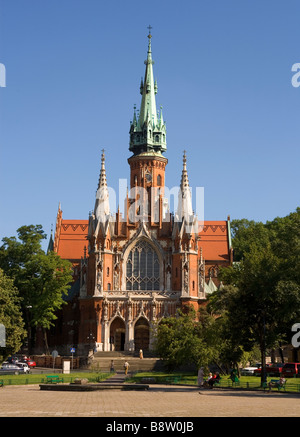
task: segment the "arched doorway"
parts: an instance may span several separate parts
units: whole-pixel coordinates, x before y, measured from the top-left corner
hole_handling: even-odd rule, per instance
[[[123,320],[118,317],[112,321],[110,328],[110,344],[114,346],[114,350],[117,351],[122,351],[124,350],[125,342],[125,324]]]
[[[149,325],[148,321],[144,318],[140,318],[136,323],[135,325],[134,332],[134,336],[135,350],[139,350],[142,349],[143,351],[148,350],[149,350]]]

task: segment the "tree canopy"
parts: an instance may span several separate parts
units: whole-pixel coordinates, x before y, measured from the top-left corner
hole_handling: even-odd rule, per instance
[[[32,225],[28,226],[23,226],[17,230],[18,237],[3,238],[3,244],[0,248],[0,268],[13,280],[14,284],[18,291],[21,298],[20,303],[25,320],[28,336],[29,348],[31,345],[31,328],[39,326],[45,329],[49,329],[53,325],[56,318],[55,312],[61,308],[64,303],[64,297],[67,293],[72,279],[72,266],[70,262],[62,259],[54,252],[45,253],[42,248],[41,243],[46,237],[40,225]]]
[[[156,349],[160,356],[165,359],[171,368],[187,363],[204,366],[212,362],[238,366],[248,352],[256,355],[256,350],[260,350],[262,364],[265,369],[266,351],[278,347],[281,343],[290,344],[292,336],[292,326],[300,320],[300,207],[297,210],[285,217],[263,223],[244,219],[231,221],[234,262],[232,266],[221,269],[219,278],[222,282],[223,286],[209,296],[206,308],[197,317],[190,312],[174,318],[163,319],[158,326],[156,334]]]
[[[2,361],[10,355],[15,353],[19,350],[26,335],[26,331],[24,328],[24,324],[20,307],[21,299],[17,290],[13,283],[13,280],[7,277],[4,273],[2,269],[0,269],[0,324],[4,326],[5,330],[5,336],[3,344],[4,346],[0,347],[0,361]]]
[[[300,279],[299,275],[300,261],[300,208],[285,218],[277,218],[273,221],[265,224],[246,220],[238,220],[233,222],[233,242],[234,252],[238,261],[233,266],[222,270],[220,276],[225,286],[210,297],[210,309],[226,316],[232,333],[246,350],[250,350],[256,344],[260,346],[262,362],[264,365],[266,349],[273,348],[281,341],[289,342],[291,334],[291,328],[293,324],[300,320]]]

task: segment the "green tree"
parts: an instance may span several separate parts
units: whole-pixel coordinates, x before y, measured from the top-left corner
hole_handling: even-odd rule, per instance
[[[208,314],[204,315],[197,321],[195,311],[191,308],[185,309],[183,311],[179,310],[176,317],[171,317],[165,318],[156,326],[155,335],[154,348],[159,357],[165,360],[165,364],[169,371],[184,365],[192,364],[199,368],[200,366],[207,367],[214,357],[214,349],[209,342],[210,336],[207,329],[214,320]]]
[[[294,281],[300,286],[300,208],[297,208],[296,211],[283,218],[277,218],[270,222],[266,222],[266,228],[269,232],[271,242],[273,250],[282,261],[281,280]]]
[[[259,242],[260,243],[269,241],[269,233],[265,225],[261,222],[256,222],[252,220],[242,219],[237,220],[233,220],[230,225],[231,229],[232,242],[234,250],[234,261],[238,262],[242,260],[245,253],[249,252],[251,244]]]
[[[8,276],[12,278],[16,287],[19,291],[21,298],[21,305],[25,321],[28,334],[28,346],[31,347],[32,343],[32,329],[38,326],[43,328],[44,332],[45,345],[47,353],[46,330],[53,325],[56,318],[55,312],[61,308],[64,302],[63,296],[68,292],[69,285],[72,280],[71,262],[63,260],[53,252],[45,253],[41,246],[41,241],[46,237],[40,225],[35,226],[31,225],[22,227],[17,230],[18,238],[14,237],[3,239],[3,244],[0,248],[0,266]]]
[[[263,368],[262,375],[262,382],[265,377],[265,358],[267,349],[275,347],[279,339],[284,339],[288,331],[300,315],[300,287],[295,281],[282,281],[283,260],[273,251],[271,240],[267,241],[265,234],[263,239],[250,243],[249,247],[243,255],[243,259],[239,263],[237,269],[231,269],[229,274],[225,275],[228,282],[222,290],[215,292],[211,302],[216,311],[223,307],[226,312],[231,333],[245,350],[250,351],[257,343],[260,349]]]
[[[26,331],[24,328],[24,324],[20,307],[20,299],[18,291],[14,285],[13,280],[7,277],[0,268],[0,322],[5,328],[5,347],[0,347],[0,362],[4,360],[10,355],[15,353],[19,350],[26,335]]]

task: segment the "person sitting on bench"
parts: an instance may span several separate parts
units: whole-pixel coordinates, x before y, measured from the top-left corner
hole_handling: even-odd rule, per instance
[[[271,388],[274,387],[280,388],[283,387],[286,381],[284,377],[282,375],[278,381],[270,381],[269,384],[269,389],[271,392]]]
[[[220,381],[220,377],[219,373],[216,373],[208,382],[208,383],[211,389],[212,387],[213,389],[214,384],[218,383]]]

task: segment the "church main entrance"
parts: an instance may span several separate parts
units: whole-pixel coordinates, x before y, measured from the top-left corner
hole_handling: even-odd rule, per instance
[[[122,351],[124,350],[125,342],[125,325],[124,321],[120,318],[118,316],[112,323],[110,329],[110,344],[113,345],[113,349],[116,351]]]
[[[141,318],[136,322],[134,330],[134,336],[135,350],[139,350],[142,349],[143,351],[148,350],[149,350],[149,324],[147,320],[143,318]]]

